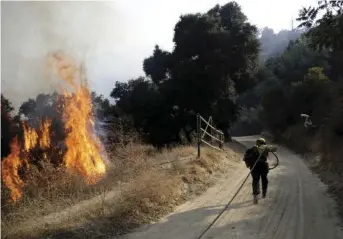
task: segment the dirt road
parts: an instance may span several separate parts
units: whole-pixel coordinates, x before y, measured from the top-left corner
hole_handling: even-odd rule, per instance
[[[227,238],[256,239],[334,239],[343,238],[343,233],[338,224],[338,220],[335,214],[334,203],[326,192],[326,188],[315,175],[311,173],[300,157],[283,147],[279,147],[278,153],[280,160],[280,166],[269,173],[269,191],[266,199],[260,200],[258,205],[252,204],[252,195],[250,179],[229,207],[214,225],[202,238],[229,239]],[[232,175],[228,175],[220,180],[217,184],[201,196],[178,207],[176,211],[154,224],[142,227],[130,234],[124,236],[123,239],[161,239],[194,239],[198,237],[225,206],[236,191],[248,172],[243,162],[241,167]],[[236,139],[248,147],[253,144],[255,137],[242,137]]]

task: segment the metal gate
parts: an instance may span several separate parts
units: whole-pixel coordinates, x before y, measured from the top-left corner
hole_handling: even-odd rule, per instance
[[[215,149],[220,150],[222,150],[224,143],[224,135],[222,131],[218,130],[215,126],[211,115],[208,120],[206,120],[199,114],[197,114],[197,140],[198,154],[198,158],[200,157],[201,151],[201,144],[203,143],[208,146]],[[206,141],[206,138],[210,139]]]

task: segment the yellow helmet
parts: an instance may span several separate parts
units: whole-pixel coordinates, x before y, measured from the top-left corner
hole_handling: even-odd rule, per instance
[[[256,140],[256,145],[259,145],[257,146],[261,145],[266,144],[266,142],[264,138],[260,138]]]

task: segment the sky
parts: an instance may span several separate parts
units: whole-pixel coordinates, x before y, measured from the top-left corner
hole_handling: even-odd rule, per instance
[[[15,108],[30,97],[34,98],[38,93],[45,93],[52,92],[56,87],[46,77],[46,54],[58,50],[63,50],[71,54],[79,62],[83,62],[86,66],[88,79],[93,90],[108,97],[116,81],[126,81],[144,74],[142,68],[142,61],[152,53],[155,44],[166,50],[173,50],[173,29],[180,16],[187,13],[205,12],[217,4],[223,5],[229,0],[118,0],[105,2],[99,1],[62,1],[18,2],[11,1],[1,2],[1,92],[12,101]],[[241,6],[244,13],[250,22],[260,28],[268,26],[277,32],[283,29],[291,29],[292,19],[296,18],[299,10],[303,7],[316,4],[316,0],[290,0],[286,1],[272,0],[236,0]],[[298,25],[294,20],[294,26]]]

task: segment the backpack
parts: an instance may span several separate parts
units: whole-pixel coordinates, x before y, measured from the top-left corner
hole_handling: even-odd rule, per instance
[[[249,168],[253,166],[258,158],[259,157],[259,153],[256,146],[253,146],[253,147],[246,150],[245,154],[243,159],[247,167],[249,167]]]

